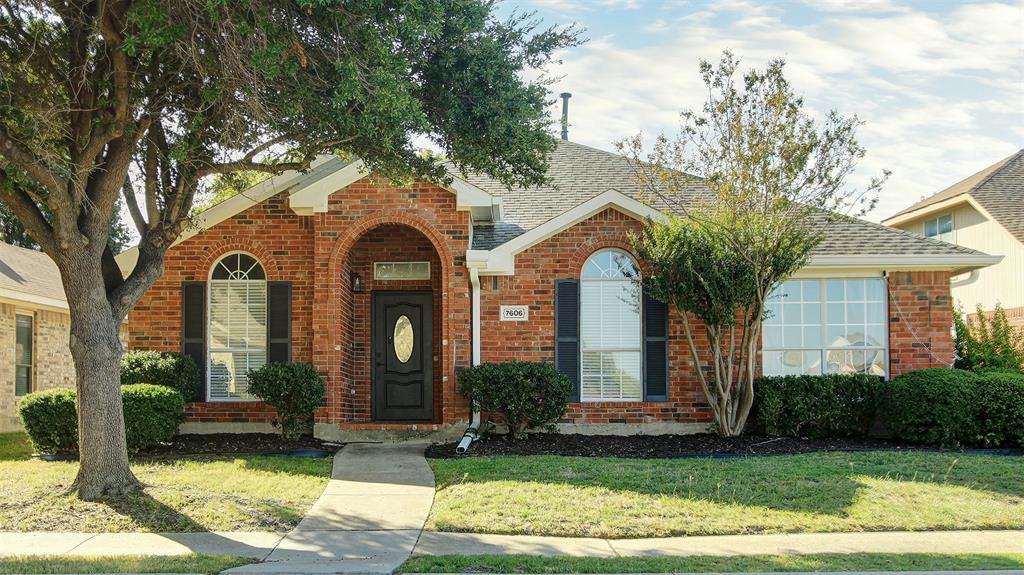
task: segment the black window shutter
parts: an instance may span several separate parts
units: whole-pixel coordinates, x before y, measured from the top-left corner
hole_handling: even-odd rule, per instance
[[[182,352],[193,359],[199,370],[199,386],[195,395],[197,401],[207,401],[206,372],[206,281],[185,281],[182,285],[182,307],[181,311],[182,325]]]
[[[292,361],[292,281],[266,281],[266,360],[268,364],[276,361]]]
[[[643,295],[644,355],[644,396],[645,401],[668,401],[668,323],[669,309],[666,304],[655,299],[644,288]]]
[[[580,397],[580,384],[579,317],[579,284],[577,280],[572,279],[556,280],[555,315],[555,364],[558,370],[567,376],[574,386],[569,399],[572,402],[578,402]]]
[[[291,310],[292,288],[291,282],[283,281],[269,281],[267,287],[267,362],[286,362],[291,361]]]

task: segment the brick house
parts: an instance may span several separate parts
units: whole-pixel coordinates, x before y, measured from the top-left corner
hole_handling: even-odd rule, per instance
[[[75,383],[75,371],[69,348],[70,328],[70,317],[58,269],[52,260],[42,252],[0,243],[0,433],[21,430],[22,426],[17,413],[17,405],[21,397],[29,393],[57,387],[73,387]]]
[[[164,273],[129,316],[129,346],[192,354],[204,371],[201,401],[190,404],[184,431],[266,431],[273,412],[246,394],[245,372],[269,360],[312,362],[328,382],[327,404],[316,413],[315,433],[323,438],[347,439],[380,432],[460,434],[470,416],[470,403],[457,393],[456,370],[477,363],[517,359],[554,362],[576,386],[562,429],[595,433],[702,431],[711,419],[682,338],[678,312],[631,290],[627,274],[644,266],[633,256],[628,235],[662,212],[642,202],[626,159],[619,156],[562,140],[550,159],[550,184],[540,188],[510,190],[484,176],[456,177],[447,187],[421,181],[403,188],[366,174],[360,162],[321,157],[306,174],[284,173],[204,212],[168,252]],[[915,368],[950,364],[952,355],[949,277],[998,261],[982,253],[862,221],[840,222],[803,271],[779,289],[763,339],[763,370],[772,373],[819,373],[823,371],[865,371],[891,377]],[[118,257],[124,271],[131,270],[135,255],[131,250]]]
[[[952,295],[956,303],[972,316],[979,304],[985,312],[991,312],[998,302],[1003,306],[1012,324],[1024,328],[1024,149],[953,185],[906,208],[882,222],[893,227],[1003,257],[999,263],[954,280],[952,284]]]

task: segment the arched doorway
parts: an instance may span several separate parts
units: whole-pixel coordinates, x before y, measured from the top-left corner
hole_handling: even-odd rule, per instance
[[[348,341],[349,403],[348,420],[354,422],[435,422],[440,420],[443,367],[441,360],[444,275],[440,256],[429,238],[417,229],[402,224],[386,223],[367,230],[353,244],[343,261],[340,280],[347,285],[347,297],[342,298],[342,329]]]

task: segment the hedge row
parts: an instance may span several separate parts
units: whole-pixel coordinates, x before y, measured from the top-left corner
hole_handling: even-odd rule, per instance
[[[121,386],[127,445],[130,451],[136,451],[172,439],[180,423],[184,421],[184,403],[180,394],[176,391],[167,387],[149,384],[134,384]],[[35,449],[42,453],[75,453],[78,449],[78,425],[75,389],[60,388],[29,394],[20,401],[18,411],[26,431]]]
[[[863,375],[761,377],[756,383],[754,427],[759,432],[774,436],[831,437],[867,435],[876,423],[886,428],[897,438],[908,442],[945,447],[976,446],[989,447],[1017,445],[1024,446],[1024,373],[1018,370],[998,369],[982,370],[977,373],[960,370],[935,368],[910,372],[885,383],[880,378]]]

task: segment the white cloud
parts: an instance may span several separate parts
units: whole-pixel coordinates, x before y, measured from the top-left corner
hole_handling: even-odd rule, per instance
[[[676,131],[680,109],[699,107],[707,93],[696,72],[699,58],[715,60],[726,47],[743,57],[745,65],[762,66],[772,57],[786,57],[787,75],[812,112],[819,113],[835,108],[845,115],[857,114],[865,123],[858,135],[869,152],[853,183],[861,186],[885,167],[894,172],[871,219],[880,219],[989,165],[1021,148],[1024,137],[1024,62],[1024,4],[968,4],[944,14],[928,13],[881,1],[861,10],[851,2],[832,2],[818,9],[828,12],[810,25],[788,26],[776,4],[757,4],[744,0],[728,0],[676,19],[662,15],[646,27],[657,46],[631,47],[612,37],[598,38],[563,55],[563,64],[551,72],[565,76],[554,89],[574,92],[570,107],[570,139],[609,150],[613,142],[643,130],[647,135]]]

